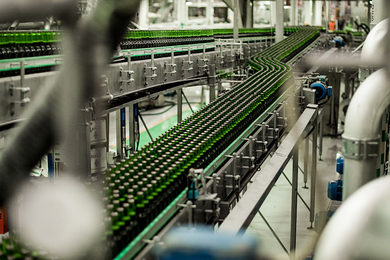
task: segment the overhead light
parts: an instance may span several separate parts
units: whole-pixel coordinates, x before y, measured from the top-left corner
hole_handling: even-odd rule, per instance
[[[194,3],[190,2],[186,2],[186,5],[192,5]]]

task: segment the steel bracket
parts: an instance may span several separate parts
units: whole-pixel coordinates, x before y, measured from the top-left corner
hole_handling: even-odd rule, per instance
[[[379,154],[380,140],[380,135],[376,138],[368,140],[350,139],[344,136],[343,137],[343,142],[342,151],[343,155],[347,158],[358,160],[362,159],[365,160],[377,157]]]

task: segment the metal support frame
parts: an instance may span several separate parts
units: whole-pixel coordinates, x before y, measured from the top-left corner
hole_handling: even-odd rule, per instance
[[[118,158],[124,158],[124,152],[123,152],[125,147],[123,145],[122,138],[123,140],[122,119],[121,121],[122,116],[121,114],[121,110],[118,110],[116,113],[116,146],[117,154]]]
[[[317,130],[318,132],[317,123],[317,118],[316,118],[313,124],[314,129],[312,133],[313,140],[312,145],[312,155],[311,176],[311,182],[310,203],[310,221],[311,223],[309,228],[311,229],[313,228],[313,224],[315,220],[315,202],[316,182],[317,161]]]
[[[304,111],[283,142],[265,167],[260,172],[239,202],[237,204],[223,222],[219,229],[219,232],[228,231],[238,234],[242,229],[246,229],[259,209],[289,161],[293,155],[298,153],[295,150],[303,137],[309,132],[312,125],[316,123],[316,118],[318,114],[318,105],[309,105]],[[297,175],[298,168],[296,163],[295,171]],[[315,178],[311,180],[315,184]],[[295,184],[296,180],[293,180],[293,185]],[[314,165],[316,161],[313,161]]]
[[[304,168],[303,172],[304,174],[304,189],[308,189],[307,185],[308,175],[308,171],[309,153],[309,138],[307,137],[304,142],[305,143],[304,154]]]
[[[291,216],[290,237],[290,258],[294,259],[295,252],[296,246],[296,242],[297,220],[297,209],[298,187],[298,172],[299,150],[299,146],[297,145],[294,150],[293,153],[293,157],[292,178],[292,189],[291,210]]]
[[[290,255],[289,251],[287,249],[274,230],[264,216],[260,211],[259,209],[258,213],[263,220],[267,226],[279,243],[283,249],[287,254],[288,255]]]
[[[208,82],[210,89],[210,94],[209,92],[210,98],[210,102],[214,101],[216,97],[215,95],[216,77],[216,68],[215,64],[212,64],[210,67],[209,82]]]
[[[191,106],[191,105],[184,92],[183,89],[181,91],[184,98],[190,109],[193,114],[194,112],[194,111],[192,107]]]
[[[297,195],[305,206],[306,206],[306,207],[310,212],[310,208],[307,204],[303,198],[300,194],[301,193],[297,192]],[[282,173],[283,175],[291,186],[293,185],[292,183],[284,172]],[[299,166],[298,167],[299,169]]]
[[[145,129],[147,132],[152,142],[154,142],[154,140],[144,120],[141,114],[142,113],[138,113],[138,115],[141,120],[141,121],[143,124],[145,128]]]
[[[128,119],[129,125],[129,147],[130,151],[135,151],[135,140],[136,142],[135,129],[135,114],[134,105],[130,105],[129,108]]]

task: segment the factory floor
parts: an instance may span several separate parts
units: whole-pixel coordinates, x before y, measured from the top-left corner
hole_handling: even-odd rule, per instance
[[[290,251],[290,226],[291,204],[291,186],[285,176],[281,175],[279,179],[260,209],[260,211],[273,229],[287,250]],[[332,180],[336,180],[338,176],[336,172],[336,153],[341,150],[341,139],[325,137],[323,140],[323,153],[320,161],[317,161],[317,175],[315,212],[326,211],[330,202],[327,196],[327,183]],[[153,138],[155,138],[173,126],[177,123],[177,105],[171,103],[177,103],[177,94],[172,97],[165,97],[165,106],[163,107],[150,110],[140,111]],[[286,253],[260,215],[258,214],[254,219],[246,233],[255,236],[259,241],[259,248],[264,255],[268,255],[272,259],[290,259],[289,255]],[[318,234],[314,229],[307,229],[311,226],[310,219],[310,212],[302,201],[298,197],[297,238],[297,259],[303,259],[311,254]],[[196,111],[202,107],[201,100],[202,86],[186,88],[183,90],[190,103],[193,110]],[[303,172],[299,171],[299,187],[298,191],[304,201],[310,206],[310,173],[307,182],[308,189],[304,189]],[[110,114],[110,148],[115,151],[116,142],[115,135],[115,123],[116,113]],[[140,141],[139,148],[149,142],[150,138],[142,123],[140,126]],[[189,116],[192,112],[183,97],[183,119]],[[300,150],[299,168],[304,169],[304,144],[302,143]],[[292,161],[285,168],[284,172],[288,179],[291,180],[292,166]],[[204,87],[204,94],[203,105],[209,103],[209,93],[207,87]],[[312,142],[310,140],[310,152]]]

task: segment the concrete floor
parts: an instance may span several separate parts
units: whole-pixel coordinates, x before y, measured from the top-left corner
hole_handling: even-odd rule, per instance
[[[260,210],[289,252],[290,245],[291,185],[282,174],[262,206]],[[326,211],[330,201],[327,197],[327,183],[338,178],[336,171],[336,153],[341,150],[341,139],[335,139],[327,137],[323,141],[323,151],[322,160],[317,162],[317,176],[315,212]],[[257,215],[247,230],[246,234],[254,235],[259,241],[259,247],[262,253],[269,256],[273,259],[289,259],[289,255],[285,252],[276,239],[261,217]],[[318,235],[314,229],[308,229],[310,226],[310,215],[309,211],[302,201],[298,198],[297,241],[297,259],[303,259],[312,252],[316,239]],[[169,129],[177,123],[177,107],[175,103],[170,109],[169,106],[141,112],[144,119],[154,138]],[[200,109],[201,97],[201,86],[183,89],[194,110]],[[299,192],[306,204],[310,205],[310,175],[309,173],[307,185],[309,189],[304,189],[303,175],[302,171],[299,171]],[[115,113],[110,114],[110,148],[114,151],[116,146],[115,131]],[[140,125],[141,138],[140,147],[150,141],[150,139],[143,125]],[[302,170],[304,167],[304,144],[302,143],[300,149],[300,156],[299,165]],[[192,113],[183,97],[183,119]],[[292,166],[292,162],[290,162],[284,171],[287,177],[291,180]],[[209,91],[205,88],[204,97],[205,103],[209,104]],[[165,100],[177,103],[177,95],[173,97],[165,97]],[[160,114],[154,115],[147,116],[147,114]],[[310,140],[310,152],[312,144]],[[312,169],[309,163],[309,169]]]

